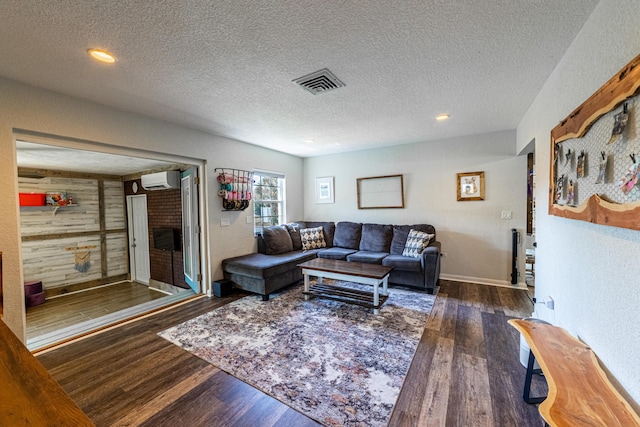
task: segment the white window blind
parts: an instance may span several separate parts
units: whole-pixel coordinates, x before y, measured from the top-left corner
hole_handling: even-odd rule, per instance
[[[256,234],[261,233],[264,227],[280,224],[284,222],[285,214],[285,201],[284,199],[285,177],[283,173],[270,172],[264,171],[254,171],[253,180],[254,221],[254,230]]]

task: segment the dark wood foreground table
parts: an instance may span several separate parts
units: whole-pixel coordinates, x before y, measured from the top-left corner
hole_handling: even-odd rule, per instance
[[[66,393],[42,365],[28,350],[2,320],[0,322],[0,426],[94,426],[94,424]]]
[[[379,309],[388,298],[388,278],[392,268],[381,265],[317,258],[300,264],[304,277],[304,289],[305,299],[314,296],[338,300],[372,308],[375,314],[379,314]],[[369,292],[348,288],[323,284],[322,278],[327,278],[371,285],[373,286],[373,292]],[[316,276],[318,280],[317,284],[311,287],[309,283],[309,276]],[[378,290],[382,284],[382,293]]]

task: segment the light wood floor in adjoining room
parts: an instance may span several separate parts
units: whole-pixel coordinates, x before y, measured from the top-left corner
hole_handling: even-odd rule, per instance
[[[161,338],[156,333],[241,297],[237,294],[226,298],[202,298],[43,354],[37,357],[67,392],[98,426],[136,425],[153,426],[317,426],[314,421]],[[522,396],[525,368],[519,364],[519,334],[505,322],[512,317],[528,317],[534,309],[527,291],[446,281],[442,281],[438,296],[392,416],[389,426],[543,426],[537,407],[523,402]],[[536,378],[532,395],[546,392],[543,378]]]
[[[123,282],[115,284],[103,286],[81,292],[64,295],[46,300],[44,304],[27,308],[26,315],[27,330],[26,331],[27,339],[31,339],[66,327],[97,318],[147,302],[167,296],[167,294],[151,289],[146,285],[134,282]]]

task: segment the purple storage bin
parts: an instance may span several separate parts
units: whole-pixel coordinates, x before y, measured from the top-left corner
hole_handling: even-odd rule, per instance
[[[29,295],[25,297],[27,307],[36,306],[44,303],[45,301],[45,292],[42,292],[30,295]]]
[[[43,291],[43,286],[41,281],[30,281],[24,283],[24,290],[25,296],[28,296],[40,293]]]

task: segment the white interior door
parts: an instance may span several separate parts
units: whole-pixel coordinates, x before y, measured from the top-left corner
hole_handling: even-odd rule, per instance
[[[198,198],[195,184],[197,175],[197,168],[191,168],[183,172],[182,171],[181,186],[182,214],[183,228],[183,248],[184,270],[185,281],[196,293],[200,293],[200,272],[199,259],[200,255],[199,246]]]
[[[150,273],[149,240],[148,228],[147,201],[146,195],[127,196],[129,229],[130,259],[132,280],[149,285]]]

